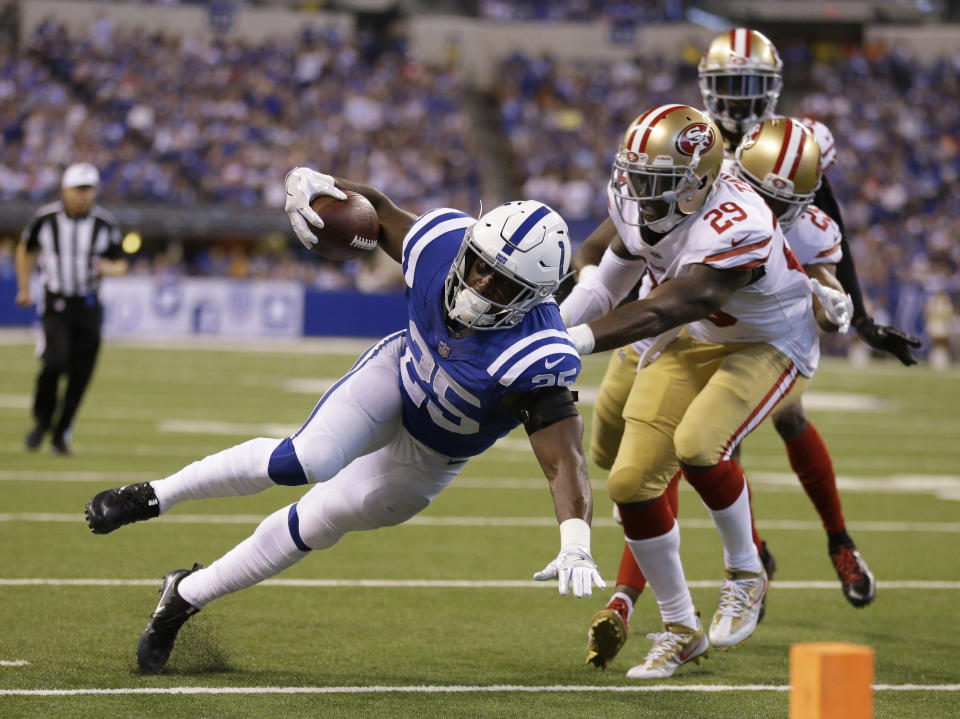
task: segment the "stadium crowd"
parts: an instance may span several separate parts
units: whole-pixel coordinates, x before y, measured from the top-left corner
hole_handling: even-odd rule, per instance
[[[635,25],[648,22],[665,22],[683,20],[684,9],[682,0],[569,0],[558,2],[554,0],[480,0],[477,5],[478,16],[495,21],[578,22],[603,20],[615,23]]]
[[[470,113],[463,106],[454,68],[429,68],[406,55],[401,38],[385,47],[362,33],[350,42],[332,30],[305,30],[298,41],[250,45],[239,40],[135,34],[101,17],[84,37],[71,37],[53,22],[42,25],[20,50],[0,45],[0,199],[42,200],[55,195],[62,166],[77,156],[91,161],[101,169],[105,204],[145,200],[184,204],[202,202],[271,207],[282,206],[281,176],[291,167],[304,163],[367,179],[415,211],[437,206],[479,207],[482,193]],[[788,75],[779,110],[820,119],[834,131],[840,156],[828,175],[842,206],[861,281],[879,315],[908,330],[922,332],[924,303],[936,292],[960,295],[960,202],[960,57],[926,66],[899,51],[870,46],[826,60],[799,46],[781,48]],[[569,221],[574,240],[582,239],[606,213],[604,187],[619,138],[639,108],[672,101],[700,105],[696,67],[702,48],[679,47],[676,58],[630,62],[565,62],[546,57],[511,56],[499,65],[496,100],[512,173],[507,184],[558,208]],[[349,286],[357,271],[353,266],[300,268],[297,256],[250,247],[209,249],[173,263],[185,274],[246,271],[246,276],[295,276],[313,285]],[[565,17],[550,15],[552,3],[511,3],[512,12],[539,19],[577,19],[615,11],[622,3],[584,0],[556,5]],[[486,2],[477,11],[495,18],[497,3]],[[219,253],[237,260],[227,264],[203,260]],[[638,4],[644,13],[671,5]],[[812,68],[793,78],[790,67]]]
[[[280,207],[283,203],[281,178],[291,166],[308,163],[364,178],[388,188],[404,204],[423,211],[441,201],[467,207],[479,205],[479,182],[467,131],[469,120],[456,101],[458,85],[450,72],[415,63],[399,48],[382,48],[360,35],[351,43],[332,31],[304,31],[298,41],[252,45],[236,40],[184,38],[119,29],[106,17],[97,20],[86,37],[73,38],[59,25],[48,23],[39,27],[21,53],[6,49],[0,57],[0,198],[43,199],[54,194],[62,167],[72,157],[84,157],[101,169],[103,201],[156,200],[173,203],[209,202]]]

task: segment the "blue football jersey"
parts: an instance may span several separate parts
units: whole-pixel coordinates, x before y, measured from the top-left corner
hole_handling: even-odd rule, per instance
[[[572,385],[581,370],[580,359],[560,317],[556,303],[551,300],[534,307],[521,322],[510,328],[476,332],[464,338],[451,338],[446,329],[446,311],[444,305],[444,283],[461,244],[465,231],[476,221],[459,211],[445,208],[431,211],[419,218],[404,238],[402,263],[409,313],[406,348],[399,364],[404,426],[414,437],[432,449],[451,457],[464,458],[479,454],[519,424],[501,404],[503,396],[539,388]]]

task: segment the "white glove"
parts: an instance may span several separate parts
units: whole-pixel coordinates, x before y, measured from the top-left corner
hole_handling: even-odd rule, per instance
[[[589,552],[578,546],[573,546],[562,549],[554,560],[547,564],[544,569],[534,574],[533,578],[538,581],[547,581],[558,578],[558,590],[561,595],[567,595],[571,586],[575,597],[579,598],[591,596],[593,584],[602,589],[606,588],[606,584],[599,574],[597,567]]]
[[[557,557],[542,570],[534,574],[533,578],[538,581],[560,580],[558,588],[561,595],[567,595],[572,584],[575,598],[591,596],[593,584],[602,589],[607,586],[598,573],[596,564],[590,554],[590,527],[583,519],[572,518],[563,521],[560,525],[561,541],[561,549]]]
[[[286,198],[284,210],[288,215],[295,233],[300,241],[307,249],[311,249],[318,242],[309,225],[321,230],[324,226],[324,222],[310,206],[311,200],[320,195],[330,196],[340,200],[346,200],[346,194],[335,186],[333,177],[305,167],[296,167],[287,174],[284,181],[286,193]]]
[[[828,320],[838,327],[838,333],[843,334],[848,331],[852,319],[853,307],[852,300],[849,295],[823,285],[815,279],[809,278],[808,283],[812,292],[817,296]]]

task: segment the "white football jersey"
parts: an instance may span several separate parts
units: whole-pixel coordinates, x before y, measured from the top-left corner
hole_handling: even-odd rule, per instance
[[[759,279],[735,292],[723,307],[709,317],[686,326],[692,338],[709,342],[768,342],[791,358],[801,373],[809,377],[814,374],[819,360],[819,343],[806,276],[762,197],[748,183],[721,172],[707,201],[698,212],[687,217],[651,247],[643,241],[639,227],[624,223],[610,196],[611,218],[624,244],[631,253],[646,260],[646,273],[653,287],[680,275],[687,265],[703,264],[722,270],[748,270],[762,267],[765,271]],[[629,222],[637,222],[639,209],[635,203],[628,203],[622,208]]]
[[[791,228],[786,233],[787,242],[802,266],[825,263],[837,264],[842,257],[841,234],[838,225],[823,211],[812,205],[807,207]]]

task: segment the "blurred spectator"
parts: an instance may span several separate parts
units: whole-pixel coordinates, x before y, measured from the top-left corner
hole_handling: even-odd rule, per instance
[[[684,15],[683,1],[678,0],[488,0],[479,0],[478,13],[480,17],[493,21],[582,22],[609,20],[634,25],[641,23],[675,21],[682,20]]]
[[[929,357],[930,364],[933,369],[940,371],[947,369],[950,363],[950,331],[954,316],[954,309],[950,296],[945,292],[941,291],[934,294],[928,301],[925,308],[927,331],[932,342]]]
[[[102,199],[109,201],[146,199],[179,203],[212,202],[248,206],[282,207],[282,177],[291,166],[304,164],[366,179],[417,211],[439,205],[478,206],[479,183],[467,120],[457,102],[458,86],[449,72],[423,66],[400,52],[384,52],[374,58],[332,31],[305,31],[298,41],[252,45],[243,41],[170,36],[114,27],[109,19],[100,17],[85,37],[70,38],[62,26],[50,23],[39,26],[22,54],[0,47],[0,198],[44,199],[54,192],[61,168],[74,156],[86,156],[103,169]]]

